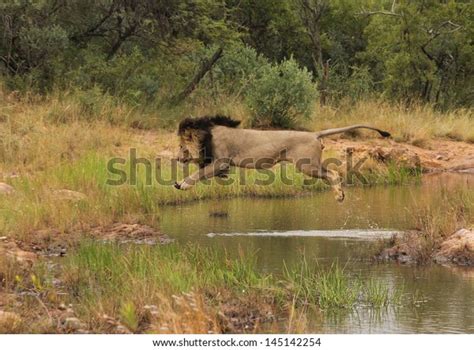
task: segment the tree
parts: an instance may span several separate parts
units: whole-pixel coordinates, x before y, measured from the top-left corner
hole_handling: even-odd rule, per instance
[[[466,3],[452,1],[445,3],[431,1],[415,2],[400,2],[392,1],[390,11],[378,8],[362,11],[360,15],[372,17],[366,32],[368,43],[367,50],[360,55],[372,68],[377,80],[382,80],[384,89],[391,97],[407,101],[420,100],[446,107],[451,104],[466,103],[472,91],[466,93],[463,87],[469,80],[472,72],[472,48],[473,20],[473,7]]]

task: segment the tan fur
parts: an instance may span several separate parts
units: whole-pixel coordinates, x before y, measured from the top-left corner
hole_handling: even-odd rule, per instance
[[[326,168],[321,163],[322,150],[323,148],[320,137],[357,128],[368,128],[380,131],[371,127],[357,125],[352,127],[323,131],[319,133],[281,130],[275,131],[271,130],[267,131],[248,129],[240,129],[221,126],[215,126],[211,129],[212,137],[213,160],[201,169],[180,182],[176,187],[184,190],[189,188],[200,180],[217,176],[227,171],[230,166],[260,169],[269,168],[281,161],[286,161],[294,163],[298,170],[309,176],[323,179],[329,182],[334,191],[338,201],[343,201],[344,193],[341,187],[341,181],[337,172]],[[180,152],[177,159],[182,162],[199,162],[200,156],[198,147],[199,131],[191,132],[180,136]]]

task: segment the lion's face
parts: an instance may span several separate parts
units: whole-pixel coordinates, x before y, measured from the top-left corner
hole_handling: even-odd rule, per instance
[[[179,150],[177,158],[179,162],[186,164],[186,163],[195,162],[195,163],[199,162],[201,156],[200,151],[200,141],[198,133],[193,131],[186,131],[184,134],[180,135]]]

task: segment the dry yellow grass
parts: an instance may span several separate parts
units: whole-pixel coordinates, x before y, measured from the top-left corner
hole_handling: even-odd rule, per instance
[[[424,141],[439,138],[445,138],[459,141],[474,142],[474,116],[472,110],[462,109],[445,113],[438,112],[428,105],[415,105],[409,108],[402,105],[394,105],[386,102],[372,101],[360,101],[354,105],[335,108],[329,106],[316,108],[309,126],[312,131],[361,123],[366,123],[391,132],[395,141],[411,143],[418,146],[422,146]]]

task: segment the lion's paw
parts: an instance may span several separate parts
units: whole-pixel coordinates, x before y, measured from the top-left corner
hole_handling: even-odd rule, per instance
[[[191,185],[183,181],[179,183],[177,182],[175,182],[174,186],[176,189],[185,190],[190,189],[188,188],[192,187]]]

